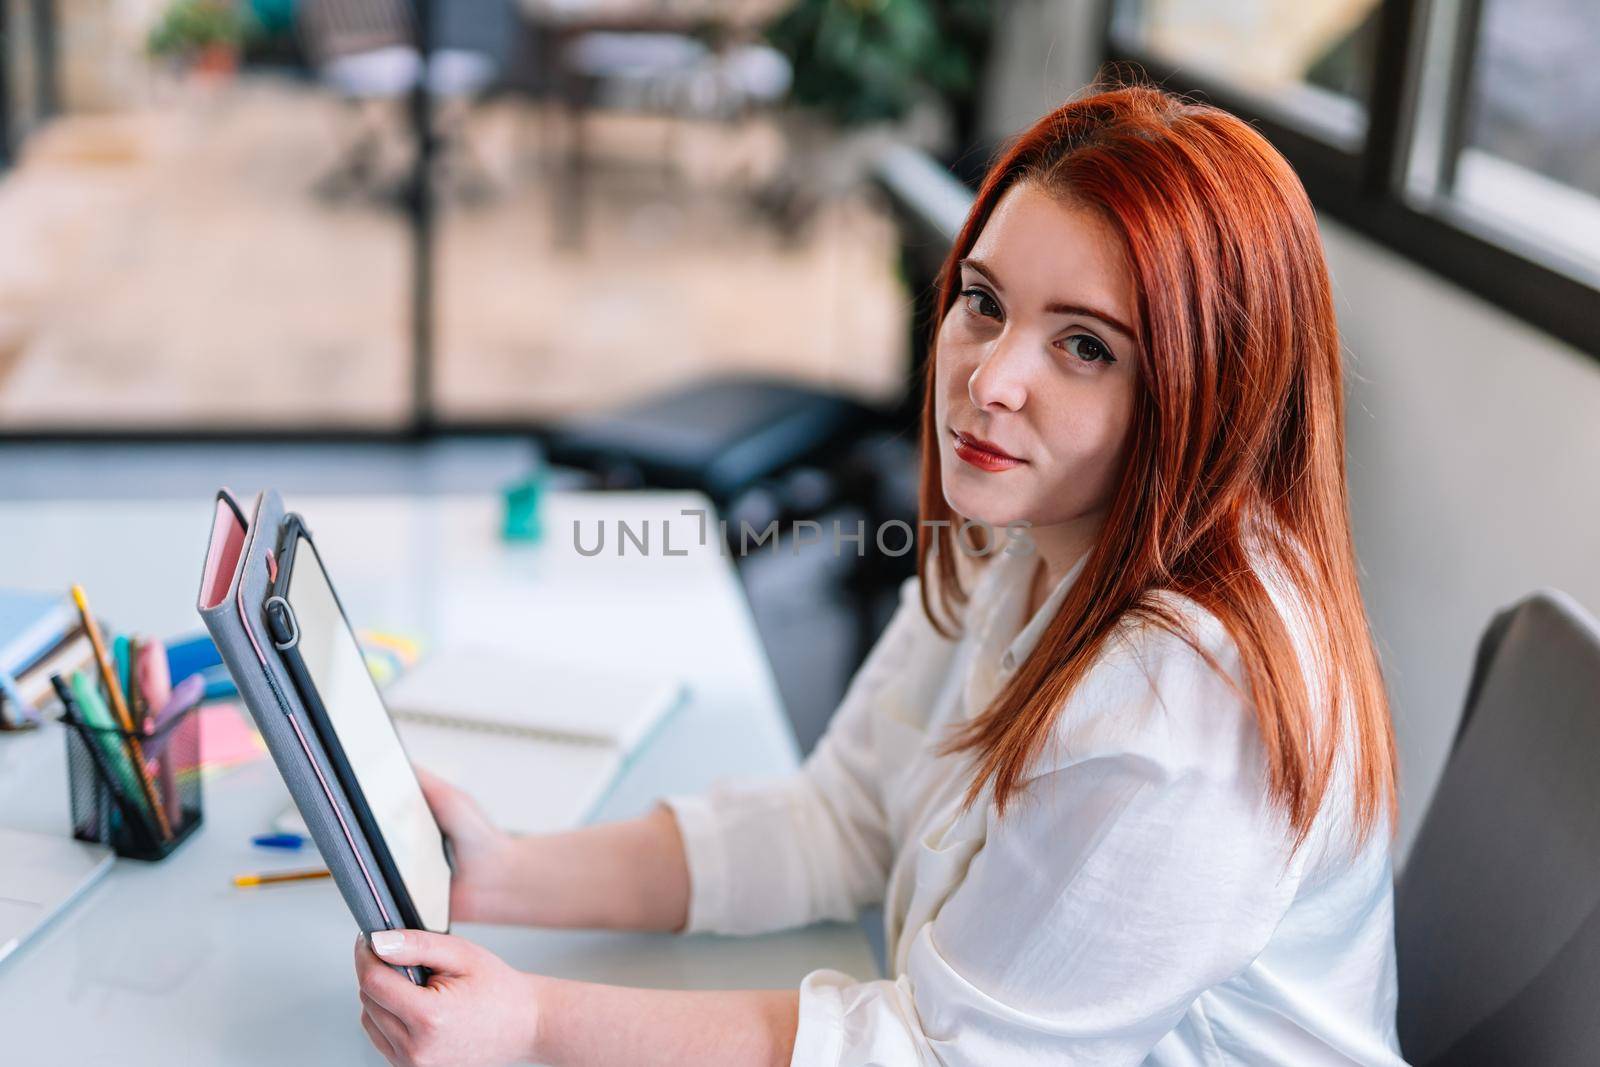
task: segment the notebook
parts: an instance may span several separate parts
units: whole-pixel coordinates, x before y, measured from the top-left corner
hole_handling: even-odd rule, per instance
[[[623,668],[584,666],[488,646],[441,648],[384,690],[384,699],[412,761],[461,787],[474,798],[497,825],[514,833],[553,832],[577,827],[592,813],[630,758],[685,696],[682,681],[667,674]],[[297,831],[291,809],[273,824],[281,831]]]
[[[59,644],[16,676],[16,688],[27,705],[37,714],[54,701],[54,693],[50,681],[50,675],[59,675],[67,679],[75,671],[92,669],[94,664],[93,649],[82,629],[76,629]]]
[[[0,590],[0,670],[12,675],[19,674],[43,654],[58,644],[79,622],[77,611],[64,595]]]
[[[109,848],[68,838],[0,828],[0,961],[4,959],[42,929],[110,870],[114,854]]]
[[[43,593],[0,590],[0,726],[25,724],[33,718],[36,692],[23,692],[18,679],[61,643],[80,622],[76,610],[64,596]]]

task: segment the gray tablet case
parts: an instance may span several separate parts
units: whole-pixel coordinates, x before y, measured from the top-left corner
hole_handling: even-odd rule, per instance
[[[201,590],[200,614],[216,645],[345,901],[363,933],[401,927],[400,912],[292,682],[268,635],[260,609],[268,594],[269,567],[284,513],[283,502],[274,490],[259,495],[252,514],[248,506],[239,509],[249,517],[245,540],[226,597],[213,607],[204,607],[205,589]],[[208,549],[208,558],[222,547],[213,543]]]

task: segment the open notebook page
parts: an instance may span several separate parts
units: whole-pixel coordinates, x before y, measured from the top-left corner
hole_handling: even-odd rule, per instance
[[[680,701],[684,687],[678,679],[661,673],[636,671],[623,666],[589,666],[539,657],[524,650],[509,651],[481,646],[443,647],[389,686],[383,699],[397,721],[458,721],[469,725],[564,737],[631,750]]]

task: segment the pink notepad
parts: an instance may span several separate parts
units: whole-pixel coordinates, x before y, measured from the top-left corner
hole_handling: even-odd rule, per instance
[[[220,703],[203,706],[197,713],[200,717],[200,766],[203,775],[208,778],[228,769],[258,760],[267,754],[267,750],[255,728],[235,703]]]

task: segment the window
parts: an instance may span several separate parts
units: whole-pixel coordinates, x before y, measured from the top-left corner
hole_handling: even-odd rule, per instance
[[[1108,0],[1107,59],[1133,64],[1171,90],[1198,94],[1254,123],[1296,167],[1318,210],[1600,358],[1600,23],[1593,0]]]
[[[1134,0],[1116,5],[1112,34],[1119,47],[1145,56],[1196,81],[1230,86],[1265,110],[1302,124],[1324,139],[1344,147],[1359,148],[1365,135],[1380,0],[1301,0],[1289,4],[1258,0]]]
[[[1410,201],[1559,269],[1590,281],[1600,281],[1600,22],[1592,0],[1458,0],[1437,3],[1430,14],[1417,133],[1406,184]]]

